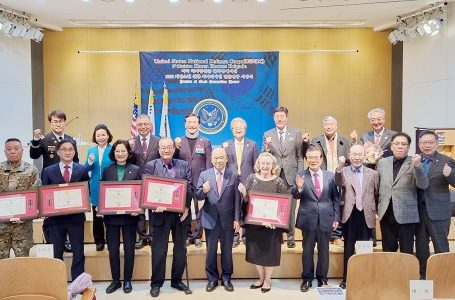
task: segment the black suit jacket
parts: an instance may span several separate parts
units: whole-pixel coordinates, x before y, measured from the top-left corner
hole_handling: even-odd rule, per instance
[[[52,165],[48,167],[43,170],[42,179],[42,184],[45,185],[60,184],[64,184],[65,182],[58,163]],[[85,220],[85,213],[78,213],[76,214],[72,214],[59,216],[49,217],[48,219],[49,224],[62,224],[84,222]],[[88,173],[84,165],[77,163],[73,163],[72,173],[71,175],[70,182],[79,182],[88,181],[89,179]]]
[[[142,151],[142,137],[139,135],[134,138],[135,143],[134,152],[133,150],[134,158],[134,164],[140,168],[140,174],[142,175],[144,172],[144,168],[146,163],[155,159],[157,159],[161,156],[159,154],[158,147],[159,137],[152,135],[150,135],[149,145],[147,149],[147,152],[145,156],[144,155]]]

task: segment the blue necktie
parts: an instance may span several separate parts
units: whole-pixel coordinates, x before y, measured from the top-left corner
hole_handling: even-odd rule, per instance
[[[424,167],[425,173],[428,175],[429,174],[430,164],[431,159],[427,158],[424,158]]]

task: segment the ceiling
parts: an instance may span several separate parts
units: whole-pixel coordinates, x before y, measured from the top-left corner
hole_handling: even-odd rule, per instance
[[[181,0],[176,3],[172,3],[168,0],[136,0],[131,3],[120,0],[0,0],[1,6],[30,14],[36,19],[39,26],[54,30],[60,30],[64,27],[107,27],[111,28],[132,27],[332,27],[371,27],[375,30],[382,30],[394,26],[398,15],[406,14],[422,8],[436,1],[424,0],[266,0],[262,3],[255,0],[224,0],[218,4],[211,0]]]

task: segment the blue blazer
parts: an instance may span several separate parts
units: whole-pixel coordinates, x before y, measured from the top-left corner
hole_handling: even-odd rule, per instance
[[[43,170],[42,179],[42,185],[62,184],[65,183],[63,176],[60,170],[59,163],[47,167]],[[85,213],[78,213],[76,214],[65,215],[59,216],[49,217],[49,224],[62,224],[84,222],[85,220]],[[89,180],[88,173],[84,165],[77,163],[73,163],[73,168],[70,180],[70,182],[81,182]]]
[[[112,148],[112,145],[108,144],[105,149],[101,163],[101,167],[99,161],[99,157],[98,146],[90,147],[87,152],[87,156],[85,166],[90,174],[90,197],[92,206],[98,206],[99,200],[99,182],[102,176],[102,174],[105,168],[114,162],[109,158],[109,154]],[[88,163],[88,158],[90,154],[94,154],[95,158],[91,167]]]

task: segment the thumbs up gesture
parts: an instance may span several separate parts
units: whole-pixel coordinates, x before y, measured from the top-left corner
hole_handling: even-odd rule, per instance
[[[446,163],[443,168],[443,174],[446,178],[447,177],[451,174],[452,170],[452,168]]]
[[[210,191],[211,185],[210,187],[210,183],[211,182],[207,181],[203,183],[203,191],[204,193],[208,193]]]

